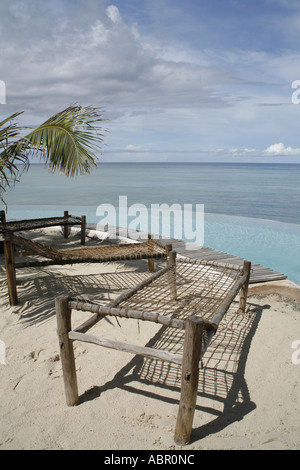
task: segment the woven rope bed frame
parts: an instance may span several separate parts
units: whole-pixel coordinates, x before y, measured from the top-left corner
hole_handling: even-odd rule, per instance
[[[174,439],[177,444],[183,445],[189,444],[197,396],[199,369],[199,362],[207,349],[222,320],[236,296],[240,291],[239,312],[245,312],[251,262],[245,261],[242,267],[224,265],[216,262],[194,261],[186,258],[176,259],[176,253],[172,251],[167,266],[107,305],[102,305],[78,300],[63,296],[55,299],[59,342],[63,373],[66,401],[70,407],[78,403],[78,390],[73,345],[75,340],[94,344],[131,353],[162,361],[166,361],[181,365],[181,394]],[[155,322],[170,328],[184,330],[184,340],[183,353],[179,354],[162,349],[157,349],[113,341],[85,333],[107,315]],[[72,310],[94,313],[91,317],[80,326],[72,331],[71,320]]]
[[[83,245],[85,244],[86,216],[81,216],[81,217],[69,214],[69,211],[64,211],[64,215],[60,217],[53,217],[41,218],[29,219],[6,221],[5,211],[1,210],[0,213],[0,233],[10,232],[12,233],[21,231],[34,230],[34,229],[52,227],[61,225],[64,230],[64,237],[68,239],[69,226],[81,225],[81,242]]]
[[[17,305],[18,301],[16,282],[16,269],[21,268],[82,263],[98,263],[120,261],[148,259],[149,272],[154,270],[154,259],[168,258],[168,252],[172,249],[171,245],[163,245],[159,241],[151,239],[149,234],[148,241],[140,243],[131,243],[111,245],[101,245],[93,247],[85,247],[66,249],[55,249],[32,240],[27,239],[10,232],[5,232],[3,236],[4,238],[4,247],[5,265],[7,277],[9,300],[11,305]],[[21,256],[27,256],[40,257],[31,261],[16,262],[15,260],[16,255]]]
[[[13,232],[41,228],[51,227],[59,225],[66,225],[66,224],[71,226],[76,225],[81,225],[82,221],[81,217],[74,216],[67,214],[61,217],[57,217],[41,218],[34,219],[20,220],[4,222],[0,224],[0,230],[8,230]]]

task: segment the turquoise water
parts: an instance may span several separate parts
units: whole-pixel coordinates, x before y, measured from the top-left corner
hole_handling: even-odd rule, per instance
[[[190,204],[194,209],[198,203],[204,206],[204,245],[242,257],[282,272],[292,281],[300,283],[300,213],[299,209],[300,191],[300,165],[262,164],[219,164],[201,163],[197,164],[153,163],[131,164],[102,164],[89,175],[75,179],[67,179],[63,175],[51,174],[41,165],[32,165],[27,173],[23,174],[18,184],[4,196],[8,207],[7,218],[18,218],[41,217],[60,215],[65,209],[76,215],[87,214],[87,222],[101,222],[100,217],[96,215],[97,207],[102,204],[110,204],[116,207],[116,216],[118,217],[119,196],[127,196],[128,207],[138,203],[148,208],[155,204],[178,204],[183,208],[183,204]],[[144,224],[151,223],[144,220]]]

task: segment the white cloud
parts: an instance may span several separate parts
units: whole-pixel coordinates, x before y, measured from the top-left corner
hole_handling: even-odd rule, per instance
[[[267,150],[259,152],[267,158],[278,155],[298,155],[298,150],[276,144],[267,148],[270,143],[285,138],[292,143],[298,132],[299,108],[291,104],[291,83],[298,78],[299,55],[297,49],[276,54],[263,50],[251,50],[251,41],[245,45],[245,50],[238,50],[236,44],[226,52],[222,47],[203,48],[200,41],[184,41],[181,18],[177,15],[182,9],[177,7],[175,16],[161,15],[160,2],[147,2],[148,8],[136,7],[139,2],[118,2],[121,10],[107,0],[79,0],[72,2],[65,0],[54,0],[47,2],[28,0],[25,8],[22,0],[1,0],[0,5],[0,65],[0,79],[6,84],[6,103],[0,110],[5,116],[21,110],[27,111],[21,117],[26,125],[37,125],[52,114],[73,103],[104,107],[110,131],[107,148],[125,149],[129,154],[142,153],[143,149],[159,152],[173,148],[183,152],[209,152],[222,147],[217,153],[221,157],[256,157],[256,152],[251,146]],[[149,17],[149,8],[158,16]],[[164,9],[172,5],[166,2]],[[212,31],[208,22],[207,31]],[[137,142],[140,148],[130,143]],[[195,160],[199,154],[193,153]]]
[[[133,26],[124,22],[117,7],[113,5],[106,6],[106,1],[99,2],[99,10],[91,11],[87,17],[86,10],[76,10],[71,17],[60,11],[59,20],[54,7],[47,15],[42,15],[43,7],[37,0],[31,0],[25,10],[20,2],[13,0],[7,3],[9,9],[3,12],[3,16],[9,17],[10,21],[3,22],[0,31],[1,48],[0,52],[1,72],[5,69],[5,76],[0,77],[7,84],[7,112],[24,109],[28,112],[48,115],[74,102],[104,106],[113,118],[131,113],[151,113],[160,110],[215,108],[223,108],[231,105],[231,98],[215,89],[223,83],[234,83],[235,77],[213,66],[206,66],[169,56],[161,57],[157,48],[151,48],[138,33],[138,25]],[[54,2],[56,9],[59,3]]]
[[[126,146],[125,150],[128,151],[136,151],[140,150],[140,147],[138,146],[132,145],[134,144],[130,144]]]
[[[266,154],[271,156],[275,156],[288,155],[288,156],[295,155],[300,155],[300,148],[285,147],[285,145],[281,142],[279,143],[273,144],[268,147],[264,152]]]
[[[121,16],[117,7],[113,5],[111,5],[107,7],[106,11],[107,15],[111,20],[114,23],[121,23],[122,21],[122,20]]]

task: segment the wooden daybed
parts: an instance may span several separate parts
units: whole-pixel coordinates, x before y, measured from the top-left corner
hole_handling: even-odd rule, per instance
[[[30,221],[23,221],[3,223],[0,226],[1,235],[4,246],[4,251],[5,265],[7,277],[9,300],[11,305],[18,305],[18,300],[16,282],[16,268],[23,268],[54,265],[60,265],[80,263],[98,263],[114,261],[129,260],[148,259],[149,271],[154,271],[154,259],[161,258],[167,258],[168,252],[172,249],[171,245],[164,245],[148,236],[148,241],[139,243],[132,243],[109,245],[102,245],[90,247],[84,247],[69,249],[57,249],[17,235],[14,232],[52,226],[61,224],[68,229],[68,225],[81,224],[82,228],[81,233],[81,243],[85,244],[85,217],[79,218],[72,216],[52,219],[33,219]],[[35,257],[27,261],[15,262],[18,256]],[[65,230],[65,237],[67,237],[67,230]]]
[[[164,361],[181,365],[181,393],[174,439],[178,445],[189,444],[197,396],[199,373],[199,362],[206,351],[222,320],[236,296],[240,291],[239,312],[245,312],[251,262],[245,261],[242,267],[207,261],[194,261],[190,259],[176,259],[176,253],[172,251],[169,255],[168,265],[116,299],[105,305],[87,302],[66,296],[59,297],[55,300],[60,352],[67,405],[74,406],[79,400],[76,369],[73,347],[73,341],[86,342],[146,357],[155,361]],[[183,350],[180,349],[182,342],[177,337],[175,353],[170,346],[159,343],[159,348],[145,347],[115,341],[85,333],[106,316],[111,316],[155,322],[184,335]],[[94,314],[83,323],[73,330],[71,322],[72,311],[83,311]]]

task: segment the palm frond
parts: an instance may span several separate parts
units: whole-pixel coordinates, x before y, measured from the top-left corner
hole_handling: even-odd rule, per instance
[[[101,112],[101,108],[71,106],[53,116],[36,129],[30,131],[27,135],[20,137],[20,132],[27,128],[19,126],[15,120],[22,112],[16,113],[0,122],[0,200],[5,203],[2,196],[3,192],[15,183],[21,172],[29,167],[31,155],[43,158],[48,166],[52,171],[59,170],[68,176],[82,175],[90,172],[91,168],[97,164],[98,157],[101,152],[101,147],[104,129],[98,123],[104,121]]]
[[[20,127],[15,120],[22,112],[17,112],[0,122],[0,199],[3,200],[2,195],[6,188],[12,186],[16,181],[21,172],[29,166],[28,158],[21,145],[19,145],[15,141],[19,136],[24,127]]]
[[[24,137],[21,142],[21,148],[26,148],[30,150],[30,153],[36,156],[42,156],[51,170],[59,170],[68,176],[72,176],[89,173],[91,167],[96,166],[98,155],[101,151],[101,145],[103,141],[103,135],[104,129],[98,126],[99,122],[104,121],[100,112],[99,108],[72,106],[53,116],[36,129],[31,132]]]

